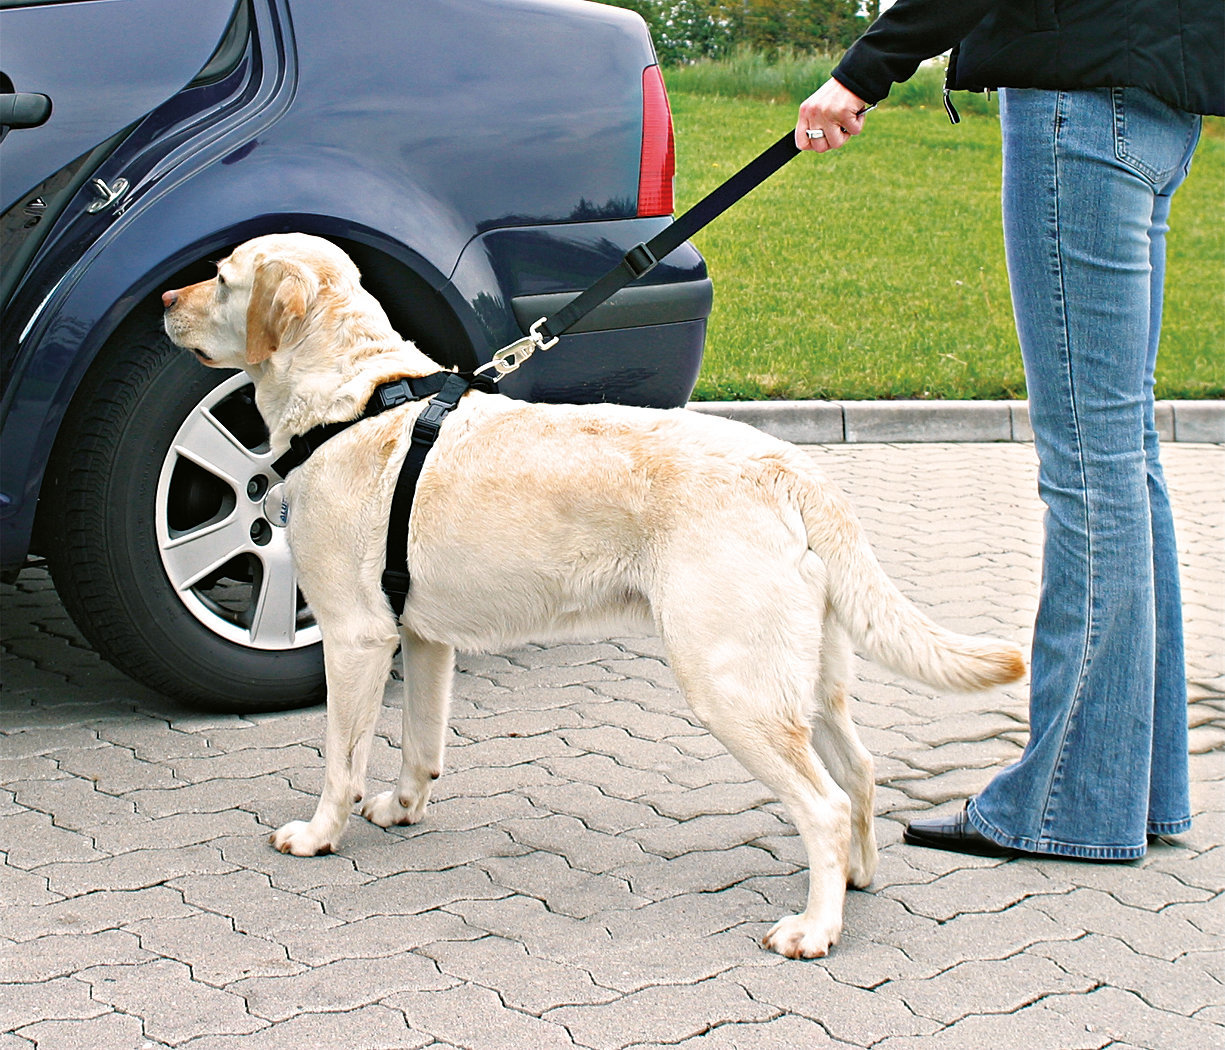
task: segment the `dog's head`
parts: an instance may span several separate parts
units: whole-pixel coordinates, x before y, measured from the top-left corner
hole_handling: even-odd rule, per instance
[[[302,234],[260,236],[243,244],[218,264],[215,278],[162,294],[165,330],[175,344],[190,350],[207,366],[258,370],[281,349],[303,340],[318,323],[329,302],[361,296],[358,269],[344,252],[324,239]]]

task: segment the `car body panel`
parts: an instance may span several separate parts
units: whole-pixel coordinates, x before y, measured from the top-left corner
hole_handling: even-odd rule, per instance
[[[86,173],[112,186],[123,177],[131,187],[103,212],[87,212],[94,197],[85,185],[68,201],[24,268],[7,306],[3,338],[2,438],[6,454],[0,462],[0,547],[9,572],[22,564],[34,530],[37,496],[71,398],[124,319],[155,304],[158,293],[250,236],[288,230],[316,233],[359,248],[382,278],[392,317],[415,317],[414,297],[429,297],[435,354],[446,364],[475,364],[523,333],[516,318],[536,297],[575,294],[668,222],[666,217],[636,218],[642,69],[656,60],[638,16],[576,0],[352,0],[343,7],[285,0],[242,0],[250,20],[232,66],[207,82],[192,79],[224,37],[233,3],[210,0],[199,6],[201,28],[178,80],[189,87],[157,106]],[[710,286],[699,253],[685,244],[627,293],[652,304],[636,322],[626,296],[593,314],[587,325],[505,384],[507,394],[548,400],[616,400],[664,406],[684,403],[700,364]],[[152,0],[89,0],[61,8],[140,9]],[[13,15],[53,12],[58,5],[0,9],[5,35]],[[0,148],[4,164],[10,141],[41,129],[11,131]]]
[[[3,13],[3,52],[0,62],[16,91],[42,93],[52,99],[52,112],[45,124],[35,128],[13,130],[4,138],[0,210],[7,210],[18,198],[71,161],[143,117],[183,89],[196,76],[214,52],[234,11],[235,0],[124,0],[120,3],[51,4],[6,8]]]

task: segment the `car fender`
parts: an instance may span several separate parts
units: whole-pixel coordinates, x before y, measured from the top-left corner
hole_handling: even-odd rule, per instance
[[[292,175],[275,176],[277,210],[270,209],[268,165],[252,162],[257,149],[228,164],[224,159],[212,169],[125,210],[115,223],[66,271],[23,331],[5,394],[2,438],[6,453],[0,468],[0,537],[6,570],[23,562],[34,520],[35,502],[61,423],[81,382],[124,320],[177,282],[194,264],[218,258],[239,242],[265,233],[299,231],[359,242],[380,253],[439,293],[472,347],[485,344],[484,326],[471,308],[448,283],[447,276],[464,242],[447,210],[403,185],[390,185],[353,166],[332,165],[330,185],[362,188],[360,195],[346,192],[343,200],[320,201],[319,187]],[[166,239],[151,239],[149,230],[165,231]],[[403,217],[396,224],[385,221],[391,212]],[[340,206],[353,203],[362,205],[343,212]],[[321,204],[338,205],[328,213]]]

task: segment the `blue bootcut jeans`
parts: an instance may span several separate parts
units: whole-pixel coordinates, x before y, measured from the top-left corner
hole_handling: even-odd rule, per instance
[[[1173,524],[1154,422],[1153,376],[1160,328],[1170,196],[1186,176],[1200,130],[1200,117],[1171,108],[1147,92],[1131,88],[1078,91],[1002,90],[1003,216],[1008,267],[1039,464],[1039,491],[1046,506],[1042,582],[1031,660],[1030,740],[1019,762],[1000,773],[967,807],[970,823],[1001,845],[1033,852],[1100,860],[1124,860],[1144,855],[1149,834],[1175,834],[1189,829],[1187,707],[1178,565]]]

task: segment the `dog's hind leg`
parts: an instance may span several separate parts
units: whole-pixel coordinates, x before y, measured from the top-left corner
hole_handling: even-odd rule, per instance
[[[434,781],[441,775],[454,663],[454,649],[447,645],[426,641],[407,631],[402,631],[402,648],[404,667],[403,727],[401,748],[402,764],[396,788],[371,798],[362,806],[361,813],[368,820],[383,827],[416,823],[423,815]]]
[[[804,912],[783,918],[764,936],[763,945],[790,958],[822,957],[840,939],[845,892],[849,874],[848,848],[851,837],[851,804],[846,794],[823,767],[811,744],[811,727],[798,711],[789,711],[757,692],[765,684],[758,680],[750,686],[723,676],[709,676],[700,669],[696,676],[681,669],[677,676],[696,715],[751,774],[777,795],[800,834],[809,862],[809,888]],[[709,686],[695,683],[708,678]]]
[[[820,676],[813,719],[812,743],[829,773],[850,798],[852,827],[848,883],[859,889],[869,885],[875,872],[878,856],[874,832],[875,777],[873,759],[861,742],[848,710],[846,687],[850,657],[850,648],[844,631],[832,616],[826,618],[821,651]]]
[[[325,631],[324,643],[327,690],[327,726],[325,748],[325,782],[316,810],[310,822],[292,821],[272,834],[270,841],[279,851],[305,857],[335,850],[354,803],[361,802],[370,747],[395,647],[394,633],[380,639],[375,631],[368,638],[339,640]]]
[[[656,614],[672,668],[692,711],[740,763],[779,798],[802,838],[809,864],[809,888],[804,912],[782,919],[765,935],[764,946],[794,959],[824,956],[841,935],[843,906],[850,869],[851,803],[846,793],[826,771],[812,745],[812,711],[819,675],[818,660],[823,616],[799,573],[789,574],[781,557],[772,558],[756,572],[743,552],[754,550],[747,540],[739,547],[738,574],[712,572],[708,563],[671,566],[664,594],[656,594]],[[768,521],[754,531],[760,548],[770,542]]]

